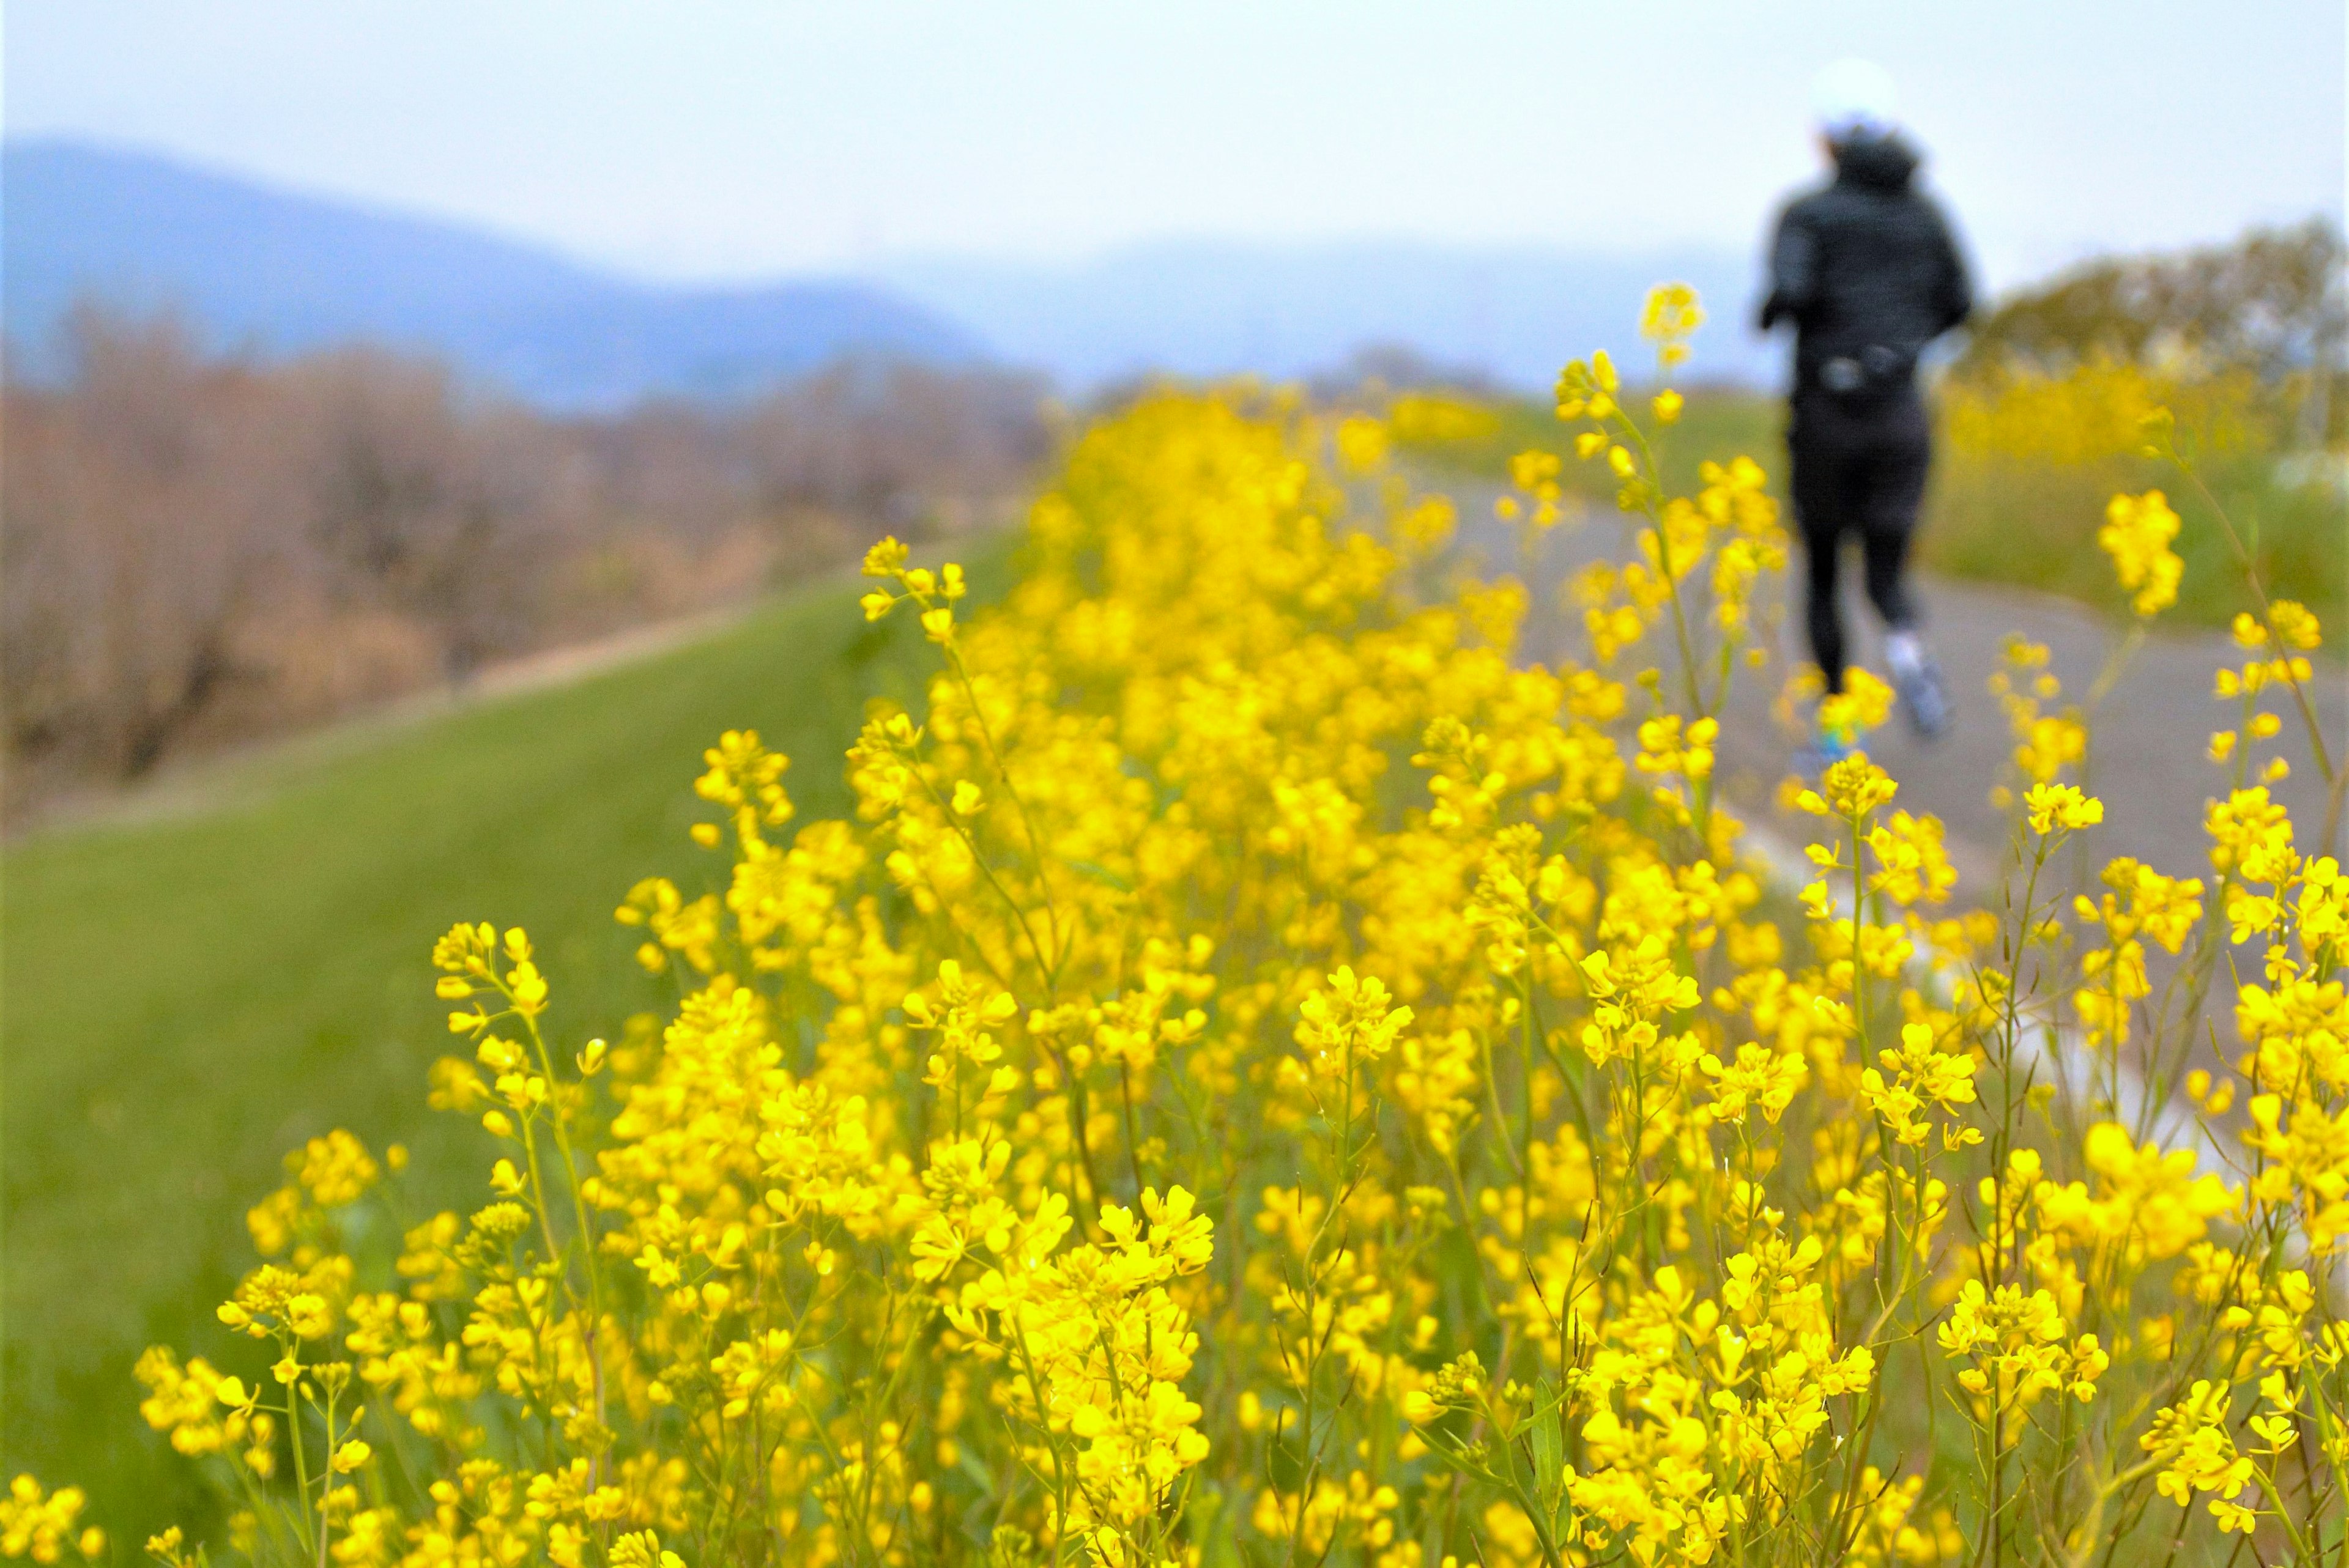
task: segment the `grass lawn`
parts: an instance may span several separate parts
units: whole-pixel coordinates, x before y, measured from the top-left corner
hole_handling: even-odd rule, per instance
[[[867,628],[854,603],[858,589],[836,579],[784,598],[710,640],[585,679],[326,747],[294,748],[220,805],[174,820],[121,820],[36,835],[5,851],[0,1004],[6,1057],[0,1171],[5,1176],[5,1390],[0,1390],[0,1463],[91,1491],[92,1515],[132,1552],[150,1529],[200,1508],[183,1464],[138,1418],[132,1360],[151,1341],[250,1360],[212,1322],[212,1308],[253,1259],[243,1212],[278,1183],[282,1150],[340,1124],[377,1147],[406,1140],[429,1171],[444,1150],[466,1173],[486,1170],[486,1136],[424,1106],[425,1068],[450,1046],[427,963],[432,939],[459,917],[527,925],[552,978],[556,1030],[579,1041],[660,1000],[628,956],[637,939],[612,922],[613,905],[640,875],[714,876],[685,838],[700,750],[724,727],[751,726],[796,759],[788,781],[804,819],[843,813],[849,804],[841,759],[871,696],[916,696],[932,659],[909,615]],[[1007,574],[1008,546],[971,547],[978,593]],[[484,1200],[478,1181],[428,1198],[471,1207]]]

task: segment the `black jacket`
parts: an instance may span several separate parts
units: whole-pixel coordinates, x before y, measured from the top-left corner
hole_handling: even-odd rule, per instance
[[[1770,292],[1759,316],[1764,331],[1785,319],[1796,325],[1795,392],[1824,387],[1863,402],[1909,387],[1917,359],[1930,341],[1965,321],[1973,308],[1971,284],[1948,224],[1936,204],[1911,186],[1919,158],[1897,137],[1850,139],[1835,147],[1837,173],[1831,184],[1794,201],[1780,216],[1770,251]]]

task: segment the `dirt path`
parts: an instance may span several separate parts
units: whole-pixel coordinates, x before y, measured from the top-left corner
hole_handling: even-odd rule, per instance
[[[1899,717],[1869,738],[1868,750],[1902,783],[1899,805],[1941,817],[1962,892],[1995,886],[2009,835],[2008,818],[1989,803],[2014,744],[1987,685],[2013,633],[2046,645],[2067,702],[2084,700],[2122,629],[2075,603],[2045,594],[1921,577],[1929,638],[1942,664],[1958,709],[1951,731],[1930,747],[1915,739]],[[2203,758],[2209,733],[2232,721],[2233,705],[2213,700],[2212,672],[2244,656],[2223,634],[2192,630],[2149,636],[2092,716],[2087,788],[2106,800],[2106,819],[2089,846],[2094,858],[2132,855],[2174,874],[2205,868],[2204,804],[2226,787],[2226,774]],[[1492,489],[1452,488],[1462,507],[1462,545],[1534,586],[1527,650],[1540,658],[1586,647],[1579,627],[1557,610],[1556,587],[1588,560],[1629,554],[1616,513],[1594,512],[1557,531],[1527,569],[1513,535],[1491,518]],[[1772,800],[1800,737],[1779,728],[1769,696],[1806,656],[1796,622],[1776,593],[1762,607],[1778,656],[1725,714],[1721,750],[1724,791],[1754,822],[1800,841],[1809,823],[1780,817]],[[2291,717],[2281,743],[2295,771],[2272,792],[2291,808],[2303,850],[2313,848],[2325,818],[2325,789]],[[2329,660],[2320,665],[2311,694],[2336,764],[2349,748],[2349,670]],[[1879,633],[1851,572],[1847,608],[1859,662],[1882,672]]]
[[[69,795],[40,805],[8,830],[10,844],[56,832],[134,825],[200,814],[264,789],[293,770],[347,754],[392,734],[441,717],[578,681],[715,636],[753,613],[765,600],[753,601],[629,629],[586,642],[561,646],[490,665],[460,686],[437,686],[336,720],[306,734],[253,741],[163,766],[156,774],[132,786]]]

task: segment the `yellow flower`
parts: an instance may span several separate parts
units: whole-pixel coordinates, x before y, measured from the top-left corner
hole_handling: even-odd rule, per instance
[[[1705,318],[1695,290],[1685,284],[1671,283],[1651,288],[1643,304],[1640,324],[1641,334],[1657,344],[1660,362],[1665,368],[1682,362],[1688,355],[1686,341],[1700,327]],[[1672,413],[1667,415],[1660,406],[1657,416],[1668,424],[1677,414],[1677,399]]]
[[[2112,559],[2120,585],[2132,593],[2132,606],[2139,617],[2149,617],[2174,603],[2183,562],[2170,547],[2179,529],[2179,520],[2158,489],[2141,496],[2116,495],[2108,505],[2106,524],[2098,531],[2097,542]]]
[[[2025,795],[2025,812],[2033,830],[2043,834],[2059,830],[2074,830],[2102,822],[2104,813],[2101,800],[2083,795],[2074,785],[2034,785]]]
[[[836,814],[810,821],[782,787],[791,761],[745,728],[725,732],[678,780],[702,884],[646,877],[621,900],[624,1015],[591,1038],[547,1004],[561,965],[519,928],[459,923],[432,946],[434,989],[468,1048],[431,1066],[426,1104],[463,1119],[404,1162],[338,1130],[303,1143],[246,1214],[260,1262],[218,1309],[240,1377],[158,1346],[138,1362],[141,1416],[225,1498],[218,1542],[157,1537],[165,1568],[255,1552],[288,1519],[333,1568],[686,1568],[677,1553],[894,1568],[942,1552],[973,1568],[1164,1568],[1201,1553],[1377,1568],[1698,1567],[1789,1542],[1870,1568],[1955,1562],[1978,1538],[1992,1464],[2023,1519],[2076,1483],[2078,1457],[2137,1452],[2116,1505],[2207,1507],[2222,1532],[2282,1538],[2307,1456],[2336,1469],[2349,1337],[2332,1312],[2349,1242],[2349,875],[2249,762],[2205,813],[2209,873],[2122,859],[2076,891],[2044,853],[2104,813],[2075,783],[2088,738],[2041,647],[2012,644],[1997,676],[2028,836],[2018,879],[1955,908],[1951,841],[1883,763],[1857,751],[1784,798],[1817,820],[1808,885],[1788,886],[1744,828],[1723,745],[1788,544],[1759,465],[1706,461],[1690,495],[1636,454],[1682,402],[1650,386],[1629,403],[1604,356],[1567,366],[1557,403],[1636,514],[1616,555],[1577,570],[1551,616],[1542,582],[1480,578],[1440,550],[1458,514],[1388,448],[1500,428],[1441,401],[1351,416],[1268,387],[1143,391],[1072,438],[1030,512],[1015,579],[984,606],[961,572],[875,546],[866,614],[910,603],[927,633],[855,727]],[[2238,630],[2236,748],[2266,741],[2318,629],[2282,600]],[[86,1544],[78,1495],[24,1480],[0,1516],[0,1551],[48,1563]],[[1500,475],[1528,545],[1565,502],[1561,455],[1522,449]],[[2107,521],[2157,597],[2169,524],[2141,497]],[[1889,716],[1891,690],[1858,671],[1821,717],[1858,734]],[[1692,294],[1660,290],[1644,322],[1666,361],[1700,318]],[[1919,1423],[1873,1414],[1947,1395],[1965,1432],[1920,1448]],[[398,1486],[368,1483],[386,1444],[402,1455]],[[2256,1409],[2234,1413],[2224,1378],[2258,1381]]]

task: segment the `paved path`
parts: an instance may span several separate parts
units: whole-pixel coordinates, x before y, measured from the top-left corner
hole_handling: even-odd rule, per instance
[[[1950,733],[1930,748],[1912,738],[1899,717],[1869,738],[1868,751],[1902,782],[1899,804],[1942,818],[1961,896],[1997,885],[2009,820],[1988,802],[2014,745],[1987,684],[2013,632],[2047,645],[2067,702],[2083,699],[2122,629],[2070,602],[2033,593],[1922,577],[1929,637],[1941,662],[1958,710]],[[2209,732],[2232,721],[2234,706],[2212,699],[2213,670],[2244,656],[2223,634],[2192,631],[2150,636],[2093,716],[2088,788],[2106,801],[2106,820],[2088,846],[2096,861],[2130,854],[2176,875],[2207,868],[2201,823],[2206,801],[2225,788],[2225,774],[2203,757]],[[1511,531],[1492,520],[1493,488],[1429,482],[1461,502],[1461,549],[1524,577],[1534,591],[1526,651],[1536,658],[1587,649],[1578,623],[1557,610],[1557,585],[1590,559],[1631,559],[1619,513],[1596,511],[1557,530],[1528,569]],[[1770,711],[1780,683],[1806,656],[1796,617],[1774,592],[1761,607],[1777,656],[1724,714],[1721,767],[1725,794],[1754,820],[1797,840],[1808,832],[1808,819],[1781,820],[1771,800],[1800,736],[1780,730]],[[2303,849],[2313,849],[2325,817],[2325,789],[2290,714],[2280,744],[2295,770],[2275,791],[2292,810]],[[2349,752],[2349,670],[2329,659],[2319,664],[2312,691],[2334,759]],[[1856,562],[1846,607],[1858,661],[1882,672],[1878,627],[1857,592]],[[2349,627],[2326,628],[2336,643]]]

